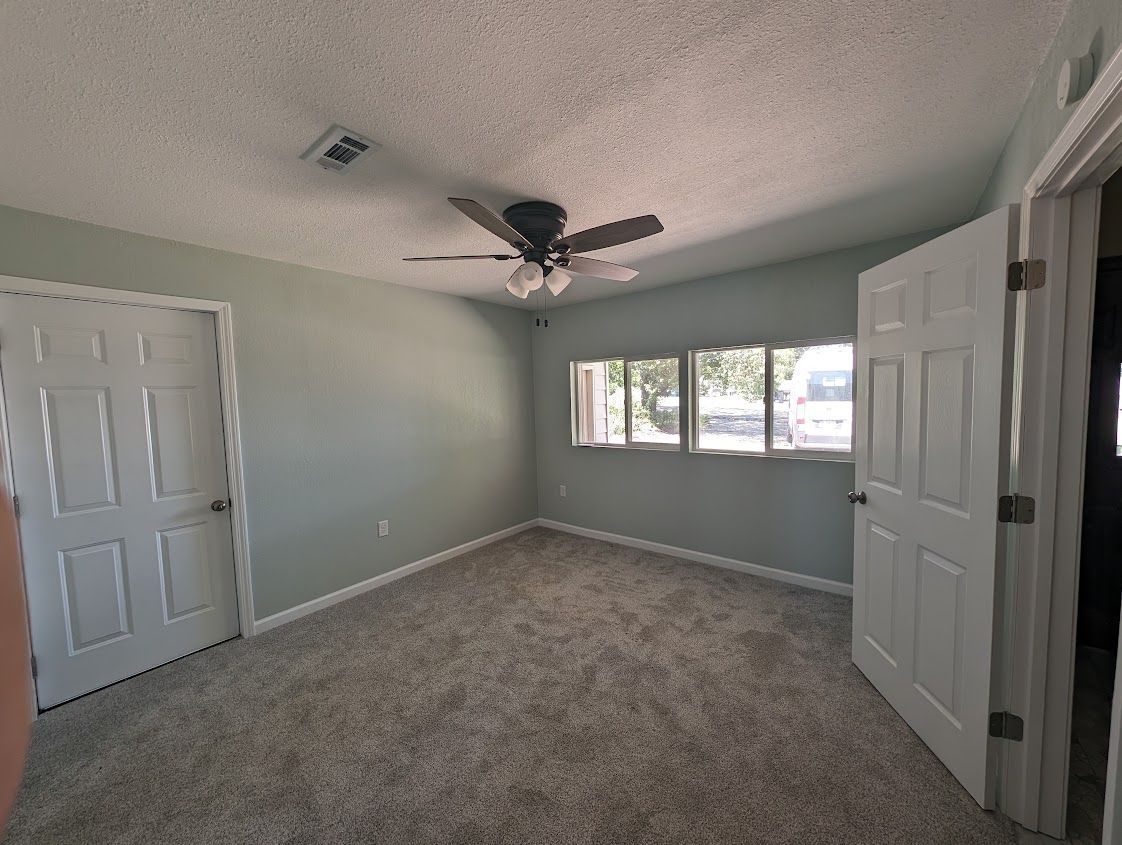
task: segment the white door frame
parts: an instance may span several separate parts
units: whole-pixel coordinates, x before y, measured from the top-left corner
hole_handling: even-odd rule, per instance
[[[254,615],[250,573],[251,569],[234,355],[232,308],[229,302],[182,297],[0,275],[0,293],[15,293],[114,304],[155,307],[213,314],[215,322],[220,391],[226,464],[231,503],[230,508],[239,627],[241,636],[247,638],[254,635]],[[0,394],[0,460],[3,470],[0,479],[8,504],[15,492],[12,469],[11,448],[5,408]]]
[[[1035,523],[1016,527],[1006,580],[1013,586],[1008,598],[1004,684],[1005,709],[1024,718],[1024,741],[1005,743],[998,805],[1023,826],[1060,838],[1065,826],[1072,698],[1091,328],[1101,185],[1122,165],[1122,48],[1108,62],[1024,187],[1021,215],[1020,257],[1047,261],[1046,286],[1018,297],[1018,335],[1025,340],[1023,414],[1014,440],[1011,472],[1020,493],[1036,497]]]

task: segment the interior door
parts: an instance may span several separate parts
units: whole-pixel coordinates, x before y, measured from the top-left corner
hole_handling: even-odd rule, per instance
[[[857,418],[855,450],[855,549],[852,653],[855,664],[983,807],[993,807],[996,745],[988,736],[988,718],[997,701],[993,662],[999,635],[997,562],[1001,537],[997,516],[998,497],[1005,493],[1009,411],[1007,399],[1007,329],[1013,297],[1006,289],[1007,266],[1016,256],[1016,207],[1006,207],[939,237],[860,275],[857,352]]]
[[[16,494],[20,503],[20,531],[40,708],[48,707],[238,634],[238,622],[213,315],[201,313],[0,293],[0,357]]]

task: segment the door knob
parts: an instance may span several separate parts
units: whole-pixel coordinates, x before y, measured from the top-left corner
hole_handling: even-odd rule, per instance
[[[848,493],[848,499],[851,504],[867,504],[867,497],[865,491],[857,492],[851,492]]]
[[[211,504],[210,507],[213,511],[218,512],[223,511],[227,509],[228,505],[227,501],[219,499],[215,499]]]

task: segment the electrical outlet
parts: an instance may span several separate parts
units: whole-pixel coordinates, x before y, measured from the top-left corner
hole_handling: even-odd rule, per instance
[[[385,537],[390,533],[389,524],[389,520],[383,520],[378,522],[378,537]]]
[[[562,484],[560,487],[560,497],[564,498],[567,497],[567,490],[566,485]]]

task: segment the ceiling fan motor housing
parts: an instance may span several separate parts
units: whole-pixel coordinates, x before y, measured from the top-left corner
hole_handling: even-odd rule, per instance
[[[572,277],[560,267],[579,274],[625,282],[634,278],[639,271],[586,256],[582,253],[620,245],[662,232],[664,227],[655,215],[651,214],[616,221],[565,236],[567,217],[565,209],[553,203],[539,200],[517,203],[506,208],[502,217],[474,200],[460,197],[448,197],[449,201],[457,210],[516,250],[516,255],[496,254],[411,257],[405,261],[500,260],[521,259],[524,263],[518,270],[533,270],[539,288],[543,277],[554,275],[555,284],[548,285],[555,296],[564,289]],[[516,295],[522,296],[523,291],[510,290]],[[512,277],[507,289],[517,281]]]
[[[558,205],[543,201],[529,201],[512,205],[503,211],[503,220],[528,239],[531,247],[525,254],[526,260],[540,264],[548,271],[545,267],[549,246],[563,235],[567,219],[565,209]]]

